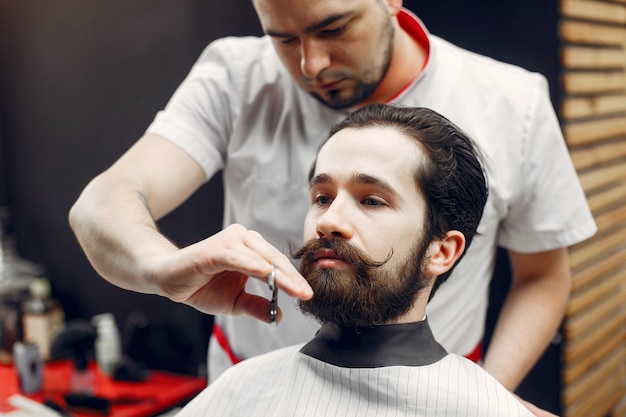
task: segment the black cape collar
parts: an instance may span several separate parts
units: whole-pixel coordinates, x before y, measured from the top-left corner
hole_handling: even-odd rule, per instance
[[[323,324],[321,328],[313,339],[302,347],[301,353],[337,366],[349,368],[372,368],[392,366],[422,366],[435,363],[447,355],[446,350],[435,340],[426,319],[420,322],[370,327],[343,327],[330,323]]]

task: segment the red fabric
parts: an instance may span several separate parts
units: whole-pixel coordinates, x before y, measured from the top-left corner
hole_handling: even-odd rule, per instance
[[[419,73],[405,86],[388,99],[386,103],[390,103],[398,97],[413,84],[414,81],[421,73],[429,59],[430,55],[430,45],[427,34],[419,22],[416,16],[406,9],[402,9],[398,15],[398,20],[402,28],[409,33],[410,36],[420,45],[424,48],[427,54],[424,64]]]
[[[90,363],[89,370],[94,374],[94,395],[105,398],[113,402],[108,417],[146,417],[155,415],[191,398],[199,393],[206,385],[206,379],[175,374],[159,371],[149,371],[149,376],[145,381],[137,382],[115,381],[98,370],[95,363]],[[69,392],[70,384],[70,378],[74,369],[71,360],[45,363],[43,374],[43,389],[41,393],[30,395],[23,395],[42,404],[46,399],[52,399],[61,404],[65,403],[62,397]],[[2,364],[0,368],[0,413],[12,411],[13,407],[8,404],[8,398],[14,394],[20,394],[17,375],[15,369],[12,365]],[[94,414],[87,414],[79,412],[72,412],[77,417],[93,417]]]
[[[482,359],[482,343],[479,343],[473,351],[465,356],[468,360],[469,359],[474,362],[477,363]]]
[[[232,350],[226,337],[219,326],[216,324],[214,324],[213,329],[213,333],[212,333],[219,345],[226,354],[233,365],[239,363],[242,359],[236,356]]]

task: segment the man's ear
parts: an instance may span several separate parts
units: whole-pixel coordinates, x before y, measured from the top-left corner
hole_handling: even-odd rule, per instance
[[[443,274],[453,267],[455,263],[462,254],[465,247],[465,236],[459,231],[453,230],[446,233],[446,236],[442,239],[436,239],[430,243],[426,254],[427,258],[427,263],[424,268],[428,275],[434,276],[438,276]]]
[[[386,0],[387,7],[391,16],[397,16],[397,15],[402,8],[403,2],[402,0]]]

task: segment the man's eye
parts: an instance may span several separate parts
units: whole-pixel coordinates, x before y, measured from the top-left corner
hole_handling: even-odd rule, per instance
[[[279,42],[280,42],[281,45],[290,45],[295,43],[297,39],[298,38],[293,37],[291,38],[280,38]]]
[[[318,195],[320,196],[316,196],[315,201],[316,204],[321,205],[326,205],[330,204],[331,200],[330,197],[323,195]]]
[[[322,34],[326,36],[337,36],[341,34],[345,31],[346,25],[330,29],[326,29],[322,31]]]
[[[378,199],[370,197],[363,199],[362,202],[363,205],[372,206],[377,206],[384,205],[384,203]]]

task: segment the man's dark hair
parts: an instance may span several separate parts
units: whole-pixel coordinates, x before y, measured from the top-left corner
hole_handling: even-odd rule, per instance
[[[372,104],[355,111],[345,119],[334,126],[330,132],[328,138],[346,128],[390,127],[415,140],[425,155],[425,160],[421,159],[416,164],[414,176],[417,186],[426,200],[427,214],[423,238],[426,244],[437,238],[442,238],[449,230],[459,230],[466,238],[466,251],[476,232],[488,195],[488,186],[482,167],[482,161],[479,150],[472,139],[445,117],[432,110],[425,108],[399,107],[390,105]],[[436,290],[449,276],[456,265],[450,270],[438,277],[433,286],[431,299]]]

